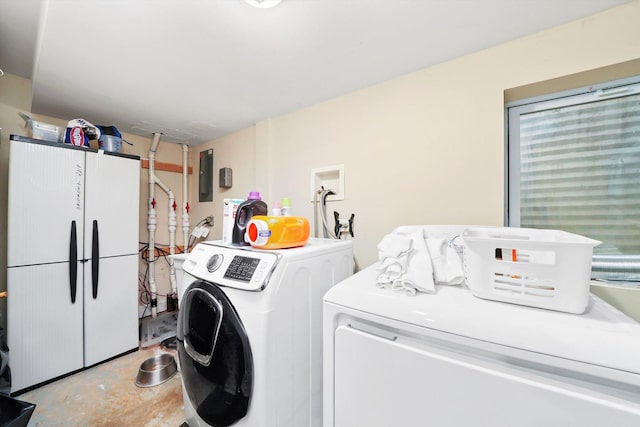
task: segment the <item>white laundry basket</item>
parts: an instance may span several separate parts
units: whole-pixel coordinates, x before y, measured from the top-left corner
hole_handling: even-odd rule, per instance
[[[464,267],[467,285],[475,296],[482,298],[578,314],[583,313],[588,305],[592,254],[599,241],[563,231],[522,228],[488,227],[470,227],[461,234],[464,245]]]

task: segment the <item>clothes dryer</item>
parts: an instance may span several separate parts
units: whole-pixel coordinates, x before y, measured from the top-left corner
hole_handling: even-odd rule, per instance
[[[219,242],[205,242],[198,244],[188,256],[183,265],[185,279],[179,288],[178,353],[182,377],[185,412],[189,426],[288,427],[319,427],[322,423],[322,297],[331,286],[351,275],[353,270],[352,242],[326,239],[310,239],[305,247],[277,250],[259,250],[248,247],[239,247]]]
[[[592,294],[586,314],[577,315],[475,298],[467,288],[459,286],[439,286],[436,293],[410,296],[375,287],[378,265],[374,265],[352,276],[329,290],[324,299],[324,427],[419,427],[430,425],[444,427],[475,426],[508,427],[571,426],[604,426],[631,427],[640,425],[640,324]]]

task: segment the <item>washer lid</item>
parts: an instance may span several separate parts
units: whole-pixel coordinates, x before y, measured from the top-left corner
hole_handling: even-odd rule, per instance
[[[581,315],[572,314],[482,299],[473,296],[468,289],[458,286],[437,286],[435,294],[420,293],[414,297],[388,290],[377,288],[375,284],[378,272],[375,264],[333,287],[324,297],[324,301],[379,316],[381,324],[387,318],[418,326],[535,352],[640,374],[640,324],[592,294],[587,311]]]

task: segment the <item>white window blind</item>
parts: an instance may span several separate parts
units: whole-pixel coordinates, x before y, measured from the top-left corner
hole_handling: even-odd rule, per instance
[[[594,249],[593,277],[610,280],[640,281],[640,84],[623,84],[568,96],[560,93],[559,97],[508,107],[509,149],[508,174],[508,224],[515,226],[564,230],[599,240],[604,243]]]

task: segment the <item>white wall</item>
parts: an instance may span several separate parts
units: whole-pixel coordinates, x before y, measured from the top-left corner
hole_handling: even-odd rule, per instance
[[[341,163],[345,165],[346,197],[344,202],[335,202],[330,207],[342,212],[356,214],[356,249],[365,266],[376,260],[375,246],[384,234],[401,224],[466,223],[501,225],[503,221],[504,139],[504,92],[514,88],[635,59],[640,57],[639,35],[640,1],[636,2],[578,21],[442,64],[298,111],[257,124],[255,128],[255,167],[233,171],[235,180],[245,175],[249,183],[254,176],[253,186],[267,196],[268,202],[287,196],[292,199],[295,213],[311,217],[313,212],[309,199],[310,171],[314,168]],[[249,129],[200,147],[214,147],[216,159],[225,159],[228,155],[250,157]],[[226,148],[224,154],[217,152],[223,147],[232,147],[233,153]],[[242,196],[247,188],[233,193]]]
[[[192,225],[210,215],[214,215],[214,226],[208,239],[220,239],[222,226],[223,198],[231,198],[246,199],[248,192],[256,188],[255,155],[255,128],[249,128],[211,143],[203,144],[190,149],[190,162],[194,167],[194,173],[189,192],[193,209],[190,215]],[[213,147],[214,194],[212,202],[198,202],[198,191],[199,155],[201,151],[205,151]],[[218,176],[219,168],[228,167],[232,169],[233,185],[230,189],[219,188]]]
[[[355,251],[362,267],[373,263],[377,257],[376,245],[384,235],[401,224],[477,224],[502,225],[504,198],[504,93],[525,86],[559,78],[640,58],[640,0],[620,7],[568,24],[429,68],[289,114],[259,123],[254,127],[254,163],[242,169],[234,168],[234,180],[242,179],[255,189],[261,191],[269,204],[282,197],[291,197],[295,214],[313,218],[313,209],[309,199],[310,169],[341,163],[345,166],[345,201],[329,203],[330,213],[335,209],[345,217],[355,212]],[[251,157],[251,129],[202,145],[212,147],[219,166],[227,160]],[[218,218],[223,214],[218,201],[224,194],[218,193],[211,207]],[[229,193],[243,197],[248,188],[242,184]],[[575,87],[585,84],[575,79]],[[636,306],[640,315],[640,297]],[[213,236],[220,236],[218,226]]]
[[[384,235],[401,224],[502,224],[504,197],[504,93],[523,86],[536,87],[537,83],[611,66],[640,58],[640,0],[620,7],[568,24],[429,68],[289,114],[261,122],[252,127],[191,149],[190,157],[194,170],[190,184],[193,223],[213,213],[216,223],[210,239],[221,237],[222,198],[245,198],[249,190],[260,190],[269,205],[283,197],[291,197],[294,214],[313,218],[313,209],[309,199],[310,169],[341,163],[345,165],[346,197],[344,201],[329,203],[329,213],[336,209],[345,217],[355,212],[355,251],[362,267],[376,261],[376,245]],[[23,124],[15,112],[30,109],[28,81],[5,76],[0,82],[0,127],[4,128],[0,150],[1,172],[6,177],[6,138]],[[197,203],[198,154],[209,147],[214,149],[214,202]],[[181,149],[177,145],[162,143],[158,155],[160,161],[181,163]],[[233,168],[233,189],[218,189],[217,171],[222,167]],[[633,291],[623,299],[632,303],[624,309],[640,318],[640,292]],[[136,143],[135,153],[146,156],[149,140],[128,135]],[[141,182],[141,213],[146,212],[147,192],[146,169]],[[0,272],[6,264],[6,233],[0,236]],[[179,173],[162,176],[176,191],[181,188]],[[0,234],[6,230],[6,213],[0,213]],[[146,241],[146,220],[141,216],[141,240]],[[0,202],[6,199],[6,188],[0,187]],[[158,241],[164,244],[161,225]],[[6,286],[3,273],[0,286]]]

